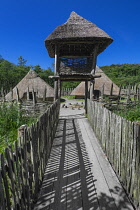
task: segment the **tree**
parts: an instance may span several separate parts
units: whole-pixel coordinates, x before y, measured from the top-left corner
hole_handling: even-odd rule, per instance
[[[4,61],[4,60],[0,54],[0,63]]]
[[[100,68],[105,72],[105,73],[113,82],[119,86],[121,85],[123,86],[127,86],[128,84],[132,85],[136,84],[140,84],[140,65],[138,64],[122,64],[120,65],[116,65],[104,66]]]
[[[26,60],[21,56],[19,56],[18,59],[18,65],[23,66],[25,66],[26,63],[28,61]]]
[[[41,73],[43,70],[44,69],[41,69],[40,65],[34,65],[36,66],[32,66],[32,67],[37,74]]]

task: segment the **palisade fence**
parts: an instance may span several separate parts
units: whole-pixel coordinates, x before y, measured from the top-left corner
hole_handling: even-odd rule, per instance
[[[53,140],[58,122],[59,116],[59,112],[60,104],[58,99],[54,104],[52,104],[44,114],[40,117],[36,123],[32,124],[32,126],[25,129],[23,134],[19,137],[18,141],[15,141],[14,148],[6,148],[4,154],[0,154],[0,210],[15,210],[19,209],[28,210],[32,209],[41,185],[45,168],[50,152]]]
[[[140,152],[140,122],[132,122],[125,119],[113,113],[104,107],[101,103],[95,102],[88,100],[88,117],[92,127],[96,135],[99,140],[102,147],[119,178],[126,190],[129,196],[132,200],[136,208],[136,209],[140,209]]]
[[[62,88],[61,92],[61,96],[69,96],[74,89],[75,88]]]

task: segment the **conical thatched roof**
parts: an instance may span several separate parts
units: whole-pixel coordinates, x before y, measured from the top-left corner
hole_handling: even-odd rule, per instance
[[[33,91],[36,92],[36,96],[39,98],[43,98],[44,96],[44,91],[46,91],[46,98],[53,97],[54,97],[54,89],[42,79],[39,76],[34,70],[30,70],[24,78],[14,87],[12,91],[8,93],[5,97],[7,100],[16,99],[17,99],[17,90],[16,90],[18,87],[19,97],[21,100],[28,91],[31,92]]]
[[[94,90],[98,90],[102,93],[104,87],[104,94],[106,95],[110,95],[110,94],[112,83],[113,83],[113,92],[112,94],[114,95],[118,95],[119,93],[119,87],[114,83],[112,81],[112,80],[108,78],[106,74],[97,66],[96,65],[96,70],[95,75],[101,75],[101,77],[95,79]],[[72,92],[71,95],[80,96],[84,96],[85,94],[85,82],[81,82]],[[89,83],[90,85],[90,82]]]
[[[82,42],[89,41],[93,43],[91,44],[99,44],[98,53],[98,54],[102,52],[113,40],[110,36],[98,27],[96,25],[80,16],[74,12],[72,12],[67,22],[62,25],[59,26],[46,38],[45,43],[47,49],[50,56],[50,57],[54,57],[55,55],[55,46],[54,48],[55,43],[61,42],[74,41],[80,42],[81,40]]]

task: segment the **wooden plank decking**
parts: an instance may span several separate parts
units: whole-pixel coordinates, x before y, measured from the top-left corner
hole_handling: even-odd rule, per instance
[[[61,115],[59,121],[55,138],[53,144],[48,164],[47,165],[41,190],[38,199],[37,203],[35,205],[34,210],[82,210],[82,209],[87,210],[100,210],[98,209],[105,210],[132,210],[133,208],[128,199],[122,187],[110,165],[101,149],[101,148],[87,120],[81,110],[74,111],[69,109],[60,112]]]

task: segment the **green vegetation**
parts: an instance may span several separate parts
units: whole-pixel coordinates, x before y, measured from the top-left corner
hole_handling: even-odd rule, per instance
[[[75,100],[75,96],[63,96],[62,98],[70,100]]]
[[[127,108],[120,111],[115,111],[116,114],[124,118],[125,118],[130,121],[140,121],[140,106],[132,107],[131,106],[127,107]]]
[[[14,64],[5,59],[0,56],[0,90],[2,89],[7,92],[12,88],[16,86],[21,79],[26,75],[31,68],[38,73],[40,77],[53,87],[53,81],[47,77],[54,74],[53,70],[53,66],[46,69],[42,69],[39,65],[31,66],[33,65],[27,66],[26,64],[27,60],[25,60],[21,55],[17,60],[17,64]],[[2,103],[0,106],[0,152],[2,152],[8,145],[13,143],[17,138],[17,130],[21,125],[26,124],[29,126],[34,120],[33,118],[29,117],[30,118],[24,117],[24,113],[20,113],[19,105],[11,103]],[[120,65],[102,66],[101,68],[110,79],[119,86],[121,85],[124,86],[140,84],[140,64],[122,64]],[[129,107],[123,111],[119,111],[116,113],[132,121],[136,120],[140,120],[140,107],[138,106],[135,108]],[[62,88],[75,88],[80,82],[62,82]],[[72,100],[76,97],[72,96],[68,96],[67,99]]]
[[[53,69],[49,67],[47,69],[43,69],[39,66],[41,65],[31,66],[26,66],[26,62],[27,62],[21,55],[18,59],[18,63],[17,65],[10,62],[4,59],[0,56],[0,91],[2,87],[5,92],[9,91],[11,87],[12,88],[16,86],[21,79],[27,74],[30,69],[31,68],[39,74],[39,76],[49,84],[52,86],[53,86],[53,80],[49,79],[48,76],[53,75]]]
[[[4,148],[5,148],[9,145],[12,145],[15,140],[17,140],[17,137],[18,131],[17,131],[20,126],[24,124],[30,125],[36,120],[32,117],[24,117],[24,113],[20,111],[20,108],[18,104],[10,103],[4,103],[0,104],[0,153],[3,152]]]
[[[17,65],[10,62],[2,58],[2,56],[0,56],[0,91],[2,87],[3,89],[3,90],[7,92],[10,91],[10,88],[14,88],[22,79],[28,72],[30,69],[31,68],[36,72],[38,73],[40,77],[50,85],[53,87],[54,83],[54,81],[53,80],[48,78],[49,76],[54,75],[53,68],[54,68],[52,63],[52,67],[48,67],[47,69],[43,69],[38,65],[32,66],[34,65],[27,66],[26,64],[27,60],[26,60],[21,56],[20,55],[18,59],[17,57],[18,63]],[[78,82],[63,82],[62,84],[62,88],[74,88],[80,83]]]
[[[62,82],[62,88],[74,88],[78,86],[80,82]]]
[[[49,76],[54,74],[53,70],[53,66],[46,69],[41,69],[40,65],[32,66],[33,65],[27,66],[26,64],[27,60],[25,60],[21,55],[17,60],[17,65],[12,63],[7,60],[6,60],[0,56],[0,90],[3,89],[5,93],[6,92],[7,92],[12,88],[16,86],[28,72],[31,68],[37,73],[38,73],[41,78],[53,87],[54,83],[53,80],[48,78]],[[25,124],[29,125],[34,122],[35,119],[31,118],[33,117],[24,117],[24,113],[21,112],[18,105],[17,104],[9,103],[4,103],[0,104],[0,152],[4,152],[3,151],[9,144],[11,145],[16,139],[17,141],[17,130],[21,125]],[[79,83],[75,82],[64,82],[62,85],[63,88],[72,88],[76,87]]]
[[[128,87],[128,85],[136,85],[140,84],[140,64],[120,64],[122,65],[118,65],[102,66],[101,68],[104,72],[113,82],[119,86]],[[130,104],[125,107],[123,104],[122,107],[120,111],[113,111],[117,114],[131,121],[140,121],[140,105],[135,106]],[[126,100],[128,99],[125,98],[121,99],[121,102],[126,102]],[[131,97],[131,100],[134,101],[134,98]]]
[[[122,65],[117,64],[119,65],[102,66],[101,68],[104,72],[116,85],[121,86],[128,86],[129,84],[131,85],[140,84],[140,64],[120,64]]]
[[[104,100],[105,102],[105,107],[113,112],[118,115],[124,118],[125,118],[130,121],[140,121],[140,104],[138,100],[139,99],[134,99],[134,98],[132,95],[128,100],[128,97],[127,96],[123,96],[119,101],[119,102],[114,100],[110,100],[108,96],[105,96]]]

